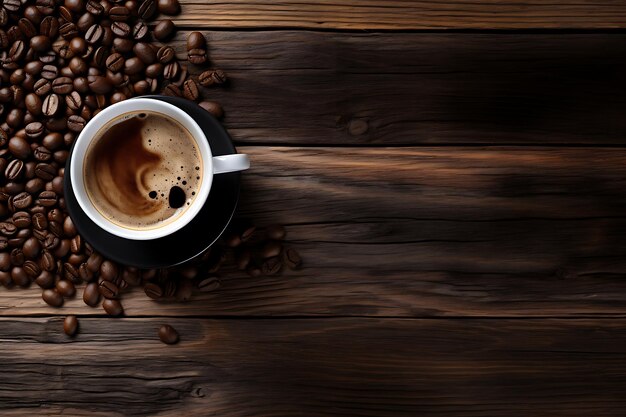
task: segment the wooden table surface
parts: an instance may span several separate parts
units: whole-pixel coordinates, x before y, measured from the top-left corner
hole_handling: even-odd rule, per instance
[[[212,63],[230,73],[231,88],[210,93],[227,111],[225,122],[241,151],[251,154],[253,168],[245,174],[240,212],[260,224],[281,223],[288,225],[288,239],[305,257],[305,268],[276,277],[253,278],[235,271],[225,272],[218,292],[198,294],[188,303],[155,303],[138,290],[124,296],[126,318],[111,319],[73,299],[60,310],[45,307],[39,289],[0,291],[0,415],[145,416],[624,416],[626,405],[626,53],[626,3],[622,0],[419,0],[223,1],[186,0],[177,22],[181,28],[175,42],[182,57],[187,31],[202,28],[209,39]],[[157,341],[156,330],[161,323],[170,323],[181,332],[181,343],[169,347]],[[72,340],[60,332],[64,315],[79,314],[80,335]]]

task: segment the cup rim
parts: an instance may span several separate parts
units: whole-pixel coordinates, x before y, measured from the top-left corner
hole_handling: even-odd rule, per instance
[[[112,105],[104,109],[91,119],[76,138],[70,157],[70,175],[74,194],[81,209],[96,225],[107,232],[120,237],[133,240],[154,240],[172,234],[186,226],[200,211],[206,202],[212,185],[213,176],[212,153],[207,139],[203,131],[191,116],[181,109],[169,103],[149,98],[133,98]],[[98,131],[111,120],[123,114],[138,111],[149,111],[163,114],[176,120],[187,129],[197,144],[203,164],[203,176],[200,187],[192,203],[179,218],[159,228],[144,230],[126,228],[115,224],[106,219],[95,207],[88,196],[85,187],[83,175],[83,165],[86,153]]]

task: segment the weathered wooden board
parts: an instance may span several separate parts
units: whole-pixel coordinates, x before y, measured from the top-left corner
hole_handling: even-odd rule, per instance
[[[198,0],[181,0],[184,13],[176,18],[177,23],[188,26],[214,28],[278,28],[285,27],[317,29],[374,29],[397,30],[426,29],[462,29],[579,28],[623,28],[626,20],[626,5],[620,0],[591,1],[579,0],[557,0],[548,2],[541,0],[479,0],[390,0],[381,2],[377,0],[361,0],[357,2],[348,0],[329,0],[312,2],[303,0],[292,0],[279,2],[264,0],[229,1],[217,2]]]
[[[251,154],[253,168],[244,175],[240,215],[255,219],[260,226],[274,222],[288,224],[288,240],[304,254],[305,268],[300,271],[286,271],[283,276],[251,278],[239,272],[225,271],[219,292],[199,295],[189,303],[155,303],[139,292],[125,295],[124,302],[128,315],[258,315],[356,315],[417,317],[437,315],[518,316],[625,314],[626,279],[626,149],[508,148],[313,148],[243,147],[239,150]],[[75,300],[59,311],[44,307],[39,290],[0,290],[0,314],[100,313]]]
[[[372,319],[242,320],[173,319],[168,322],[180,331],[181,343],[173,346],[162,345],[155,336],[160,319],[80,319],[80,334],[73,340],[61,333],[61,319],[33,319],[13,318],[0,320],[0,375],[0,411],[1,415],[144,416],[267,416],[322,415],[369,416],[523,416],[532,415],[615,416],[626,413],[623,387],[626,382],[626,320],[450,320]]]
[[[622,92],[626,86],[626,35],[576,34],[567,35],[475,34],[322,33],[297,31],[255,32],[213,32],[207,32],[212,63],[226,70],[232,80],[229,88],[206,90],[207,97],[220,101],[226,109],[225,123],[237,142],[249,144],[370,145],[471,143],[498,144],[626,144],[626,96]],[[180,56],[185,57],[184,40],[188,32],[180,32],[175,43]]]

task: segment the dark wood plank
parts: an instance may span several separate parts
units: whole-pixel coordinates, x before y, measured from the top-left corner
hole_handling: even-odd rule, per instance
[[[302,0],[293,0],[278,2],[263,0],[208,2],[200,0],[181,0],[184,13],[176,18],[176,22],[183,25],[210,28],[264,28],[291,27],[317,29],[390,29],[395,30],[418,29],[474,29],[497,28],[505,29],[538,28],[623,28],[626,20],[626,5],[620,0],[606,0],[600,3],[581,0],[556,0],[548,2],[541,0],[500,0],[446,0],[424,1],[390,0],[382,2],[377,0],[363,0],[356,2],[348,0],[340,0],[309,2]]]
[[[1,319],[0,410],[1,415],[49,415],[168,416],[344,415],[349,416],[525,416],[531,415],[570,416],[621,416],[626,412],[623,387],[626,382],[626,320],[423,320],[357,319],[295,320],[224,320],[179,319],[169,321],[181,332],[181,343],[168,347],[156,340],[156,330],[162,321],[151,319],[80,319],[81,333],[73,340],[61,333],[61,319]]]
[[[280,31],[276,32],[207,32],[213,64],[226,69],[232,80],[230,88],[207,90],[206,95],[222,102],[227,114],[225,122],[238,143],[373,145],[469,143],[502,144],[624,144],[626,136],[626,97],[622,92],[626,83],[626,35],[616,35],[424,34],[361,34]],[[180,33],[175,43],[181,58],[185,55],[184,40],[186,33]]]
[[[509,148],[313,148],[241,147],[252,156],[252,169],[244,175],[240,215],[254,218],[260,225],[276,222],[288,225],[290,243],[302,251],[306,268],[277,277],[251,278],[239,272],[224,271],[219,292],[198,295],[189,303],[154,303],[139,291],[123,296],[128,315],[275,315],[466,316],[575,316],[625,314],[626,289],[626,150],[615,149]],[[1,314],[100,313],[75,300],[61,310],[45,309],[38,290],[0,290]]]

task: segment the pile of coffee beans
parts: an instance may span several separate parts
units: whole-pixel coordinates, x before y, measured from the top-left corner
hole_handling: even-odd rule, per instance
[[[227,81],[225,72],[215,69],[199,70],[195,67],[208,64],[206,38],[199,32],[190,33],[187,40],[187,61],[199,76],[191,76],[186,65],[178,60],[172,47],[164,43],[174,36],[177,27],[171,20],[161,17],[180,13],[178,0],[4,0],[0,7],[0,114],[3,121],[0,125],[0,284],[6,287],[29,287],[33,281],[43,290],[42,299],[51,306],[61,307],[65,299],[77,296],[76,285],[86,284],[81,297],[91,307],[101,306],[111,316],[124,314],[120,296],[128,287],[142,286],[150,298],[189,299],[195,287],[206,292],[220,287],[216,274],[229,250],[237,250],[237,265],[253,276],[278,274],[283,264],[293,268],[300,267],[301,259],[293,249],[283,249],[281,243],[285,232],[279,227],[268,231],[270,242],[247,245],[254,233],[253,227],[230,233],[226,239],[189,264],[175,269],[144,270],[116,264],[100,255],[78,233],[66,210],[63,188],[64,168],[72,143],[88,121],[106,106],[138,95],[159,94],[184,97],[197,102],[204,109],[219,118],[224,114],[218,102],[202,101],[201,87],[223,86]],[[65,333],[75,334],[78,320],[71,315],[65,322]],[[162,336],[169,342],[178,338]]]

